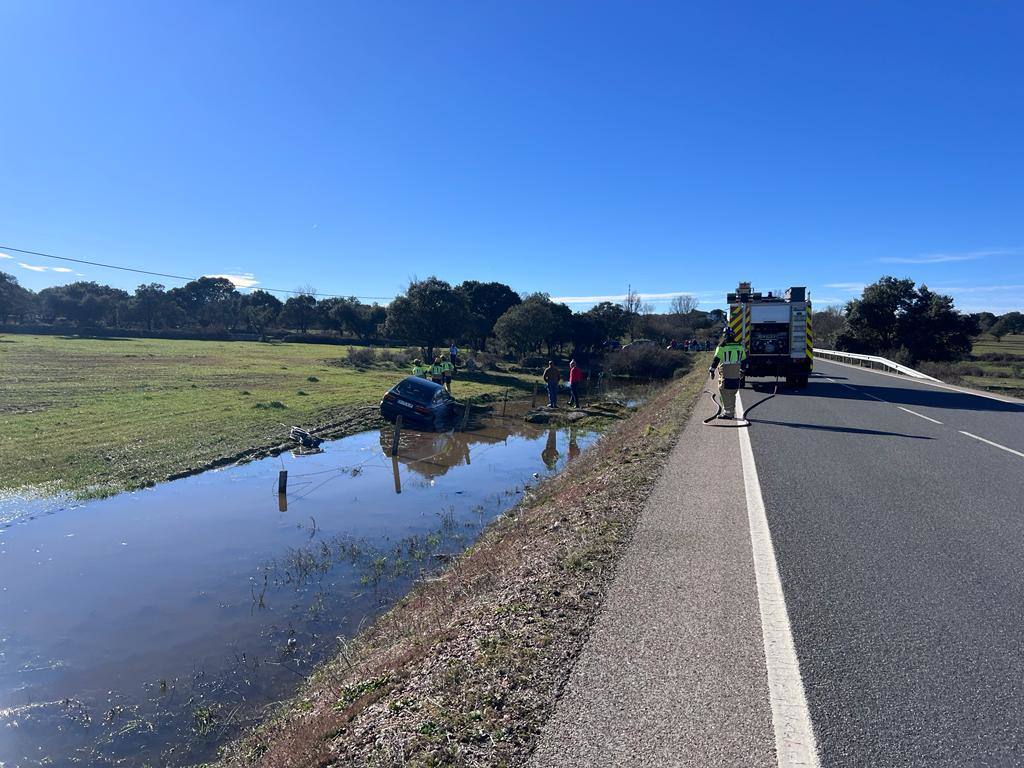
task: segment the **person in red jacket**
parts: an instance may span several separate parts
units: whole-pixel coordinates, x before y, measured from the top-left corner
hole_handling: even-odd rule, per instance
[[[585,375],[582,370],[577,365],[575,360],[571,360],[569,370],[569,384],[570,392],[569,405],[578,409],[580,407],[579,398],[579,387],[583,382]]]

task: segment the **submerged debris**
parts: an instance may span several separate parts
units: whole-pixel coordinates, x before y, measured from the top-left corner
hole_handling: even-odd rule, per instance
[[[292,426],[289,433],[291,439],[297,442],[301,447],[309,449],[319,448],[322,440],[306,430],[296,426]]]

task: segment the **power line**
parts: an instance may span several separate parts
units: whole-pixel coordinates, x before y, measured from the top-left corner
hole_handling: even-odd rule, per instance
[[[94,266],[145,275],[191,282],[199,278],[171,274],[118,265],[61,256],[0,245],[0,251],[12,251],[17,253],[79,264]],[[341,294],[331,294],[315,292],[308,294],[304,291],[273,288],[260,286],[257,290],[294,295],[311,295],[315,297],[330,298],[354,298],[366,300],[372,300],[391,301],[394,297],[370,296],[357,296]]]

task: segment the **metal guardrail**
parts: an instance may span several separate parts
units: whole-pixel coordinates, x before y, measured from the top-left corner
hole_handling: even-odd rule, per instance
[[[913,378],[938,382],[939,380],[907,367],[882,357],[815,348],[814,351],[815,357],[828,360],[880,370],[907,376]]]

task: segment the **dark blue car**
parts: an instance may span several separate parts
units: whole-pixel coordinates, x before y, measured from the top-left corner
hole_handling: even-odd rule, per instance
[[[385,394],[380,405],[381,416],[393,422],[399,414],[403,417],[403,425],[431,430],[445,430],[454,422],[455,401],[443,386],[416,376],[409,376],[397,384]]]

